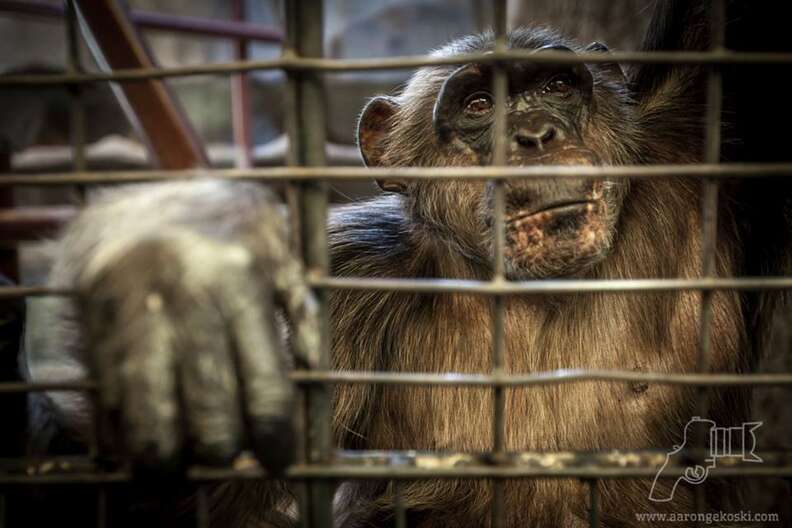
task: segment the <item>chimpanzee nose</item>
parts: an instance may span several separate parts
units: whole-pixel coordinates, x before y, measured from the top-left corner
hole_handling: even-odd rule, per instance
[[[558,137],[558,132],[556,128],[553,124],[545,122],[535,127],[520,127],[515,131],[514,138],[519,145],[523,147],[542,150],[548,144]]]

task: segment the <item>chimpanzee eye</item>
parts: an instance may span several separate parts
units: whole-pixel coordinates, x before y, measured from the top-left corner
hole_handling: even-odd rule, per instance
[[[547,95],[554,95],[564,97],[568,96],[572,92],[573,88],[574,82],[571,76],[567,74],[563,74],[553,77],[542,89],[542,94]]]
[[[477,92],[467,97],[464,103],[464,111],[467,116],[472,117],[481,117],[491,112],[493,105],[492,97],[487,92]]]

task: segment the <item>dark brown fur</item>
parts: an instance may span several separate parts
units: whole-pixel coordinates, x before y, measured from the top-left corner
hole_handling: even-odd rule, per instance
[[[526,373],[568,368],[629,369],[660,372],[690,372],[696,369],[700,295],[694,292],[654,294],[578,294],[554,297],[522,296],[506,300],[507,372]],[[492,274],[480,245],[482,183],[415,183],[406,197],[386,197],[340,211],[331,223],[330,236],[335,274],[346,276],[486,279]],[[339,369],[481,373],[491,369],[493,303],[487,298],[460,294],[342,293],[331,297],[335,366]],[[546,450],[671,447],[694,412],[694,390],[653,385],[639,388],[626,384],[586,383],[506,390],[506,446],[508,450]],[[345,386],[336,391],[336,433],[345,448],[486,451],[491,449],[492,393],[486,389],[398,386],[373,387]],[[611,255],[583,275],[592,278],[699,277],[701,245],[698,184],[680,178],[632,181],[626,195]],[[683,97],[688,109],[696,107],[695,94],[678,92],[675,83],[687,85],[672,75],[658,95],[637,105],[615,87],[598,87],[599,118],[589,126],[588,137],[608,164],[679,163],[700,161],[700,130],[695,124],[697,113],[680,114],[677,132],[697,132],[698,136],[672,135],[657,143],[651,127],[655,120],[668,119]],[[427,120],[439,85],[450,70],[439,68],[420,71],[398,98],[402,106],[391,122],[382,165],[465,165],[481,163],[481,159],[443,157]],[[433,481],[406,484],[402,493],[416,526],[487,526],[490,518],[491,483],[484,481]],[[586,520],[585,486],[566,480],[507,481],[506,486],[507,526],[579,526]],[[741,306],[736,293],[718,293],[714,301],[712,371],[740,372],[747,368]],[[691,509],[690,489],[680,490],[671,506],[649,502],[647,481],[611,481],[602,483],[602,511],[607,526],[633,525],[635,512]],[[390,487],[346,483],[341,511],[345,526],[359,526],[387,516],[393,500]],[[739,258],[733,221],[727,214],[721,218],[717,269],[720,276],[737,275]],[[740,423],[746,415],[745,393],[714,392],[711,416],[725,423]],[[443,53],[469,51],[481,42],[472,39],[447,47]],[[537,32],[529,34],[535,39],[558,38]]]
[[[581,293],[551,296],[512,296],[505,301],[506,371],[513,373],[531,373],[570,368],[621,369],[656,372],[693,372],[697,362],[701,295],[696,292],[665,293]],[[328,226],[332,274],[351,277],[491,279],[491,188],[482,183],[433,181],[391,186],[401,192],[335,210]],[[337,291],[329,296],[333,367],[344,370],[487,373],[491,368],[493,301],[488,297],[468,295]],[[694,389],[659,385],[591,382],[506,389],[506,449],[555,451],[621,448],[669,448],[680,441],[683,427],[696,413]],[[526,265],[534,275],[607,279],[697,277],[702,272],[699,182],[675,178],[654,178],[623,182],[597,182],[611,193],[601,204],[608,212],[604,222],[584,221],[585,228],[606,234],[577,267],[553,274],[561,264],[538,259]],[[604,164],[692,163],[702,161],[703,96],[700,70],[679,68],[642,69],[626,83],[611,66],[593,67],[595,113],[581,128],[586,144]],[[144,188],[89,210],[67,237],[52,285],[69,288],[95,248],[114,242],[119,230],[140,230],[132,240],[138,243],[174,223],[188,233],[272,257],[258,230],[269,231],[261,217],[275,217],[258,189],[236,184],[205,183]],[[334,430],[338,445],[347,449],[407,449],[482,452],[492,450],[492,391],[481,388],[350,385],[336,388]],[[379,164],[391,166],[465,166],[490,162],[472,149],[450,149],[433,133],[431,116],[434,102],[451,66],[421,69],[397,98],[398,112],[377,113],[376,127],[363,129],[360,139]],[[483,480],[440,480],[405,483],[402,491],[412,527],[489,526],[493,483]],[[572,479],[505,481],[507,527],[584,526],[587,513],[586,486]],[[281,483],[226,483],[211,491],[212,519],[216,526],[292,526],[295,501]],[[746,320],[760,328],[762,321],[745,313],[745,299],[730,291],[714,294],[710,369],[715,372],[744,372],[754,360]],[[670,504],[649,501],[650,480],[601,480],[602,525],[612,527],[637,526],[635,512],[692,510],[693,488],[681,486]],[[390,522],[394,497],[390,483],[352,482],[341,484],[336,501],[339,527],[380,526]],[[745,275],[742,235],[733,203],[724,198],[720,202],[716,272],[721,277]],[[741,424],[747,417],[747,391],[711,389],[709,417],[722,426]],[[64,304],[50,342],[73,354],[81,345],[75,338],[73,307]],[[511,46],[532,49],[553,42],[581,48],[548,31],[514,31]],[[72,429],[88,429],[87,402],[54,401]],[[734,488],[716,479],[707,482],[708,509],[726,508]],[[490,49],[491,35],[458,40],[437,53],[451,54]],[[127,272],[107,287],[117,293],[137,287],[146,274]],[[228,294],[226,273],[209,276],[211,288]],[[279,267],[270,262],[259,271],[262,291],[272,288],[267,274]],[[294,319],[308,296],[303,284],[300,302],[291,302]],[[190,319],[180,327],[186,334],[205,325]],[[701,48],[698,37],[684,36],[681,43]],[[299,284],[300,270],[293,266],[287,277]],[[240,207],[258,221],[241,223]],[[530,231],[519,231],[514,237],[544,236]],[[772,306],[765,297],[750,302]],[[174,314],[193,313],[177,305]],[[194,264],[187,251],[183,264]],[[157,267],[144,271],[156,277]]]

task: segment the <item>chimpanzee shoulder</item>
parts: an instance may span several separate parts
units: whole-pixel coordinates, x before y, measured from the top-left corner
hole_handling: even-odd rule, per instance
[[[412,252],[410,221],[405,218],[400,198],[396,196],[386,195],[368,201],[342,206],[331,212],[328,225],[328,242],[330,253],[330,266],[332,274],[342,276],[393,276],[394,270],[401,270],[407,275]],[[405,266],[397,265],[401,261]]]

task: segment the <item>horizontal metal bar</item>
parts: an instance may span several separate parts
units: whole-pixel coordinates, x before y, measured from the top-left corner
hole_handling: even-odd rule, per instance
[[[88,380],[74,380],[76,381],[32,382],[0,382],[0,394],[7,393],[41,392],[50,391],[93,391],[98,389],[98,383]]]
[[[295,480],[314,478],[380,479],[497,478],[654,478],[662,467],[661,478],[676,478],[685,474],[687,459],[705,451],[692,449],[668,459],[668,450],[614,450],[591,452],[562,451],[558,452],[533,451],[502,453],[494,460],[492,453],[455,453],[408,451],[335,451],[332,464],[298,464],[287,468],[285,478]],[[131,472],[124,470],[103,472],[87,457],[64,458],[49,458],[32,461],[9,459],[0,460],[0,484],[118,483],[132,480]],[[792,476],[792,454],[785,451],[764,451],[755,453],[763,459],[763,464],[744,462],[738,458],[722,458],[711,471],[709,478],[727,477]],[[246,452],[229,468],[194,466],[187,471],[187,479],[195,481],[239,480],[268,478],[268,473]]]
[[[323,466],[317,465],[294,466],[287,474],[288,478],[295,479],[317,478],[334,479],[372,479],[381,478],[405,480],[434,479],[478,479],[501,478],[511,479],[522,478],[580,478],[584,479],[597,478],[607,479],[612,478],[637,478],[642,477],[653,478],[658,472],[658,467],[642,468],[616,467],[601,468],[593,467],[542,468],[484,466],[443,469],[424,469],[391,467],[387,468],[369,467],[352,467],[332,464]],[[792,466],[772,467],[754,465],[742,467],[720,468],[712,471],[707,478],[728,477],[784,477],[792,475]],[[663,472],[663,478],[673,478],[685,475],[685,468],[672,468]]]
[[[318,371],[298,370],[290,373],[290,378],[297,383],[372,384],[444,386],[501,387],[519,387],[577,382],[605,381],[614,382],[646,382],[667,385],[700,386],[755,386],[792,385],[792,373],[785,374],[683,373],[668,373],[594,369],[560,369],[552,371],[548,371],[525,374],[494,374],[395,372],[367,371]]]
[[[486,295],[549,294],[570,294],[586,292],[610,292],[614,293],[647,292],[740,290],[753,291],[787,289],[792,288],[792,277],[693,278],[695,279],[555,279],[528,281],[484,281],[449,279],[400,279],[378,278],[316,277],[309,275],[309,284],[314,287],[349,290],[368,290],[429,293],[464,293]]]
[[[131,10],[129,19],[137,26],[144,29],[159,30],[192,34],[203,36],[236,39],[245,39],[264,42],[280,43],[284,36],[279,29],[250,23],[167,14],[153,11],[137,10]],[[63,5],[37,0],[0,0],[0,14],[18,14],[54,18],[60,18],[64,16],[64,9]]]
[[[4,287],[0,287],[0,300],[30,297],[59,296],[72,296],[76,294],[70,290],[40,286],[6,286]]]
[[[779,177],[792,175],[792,163],[754,164],[724,163],[717,164],[588,166],[566,165],[541,165],[496,167],[492,166],[460,167],[415,167],[369,168],[356,166],[340,167],[279,167],[239,169],[159,170],[64,172],[40,174],[6,173],[0,180],[0,186],[42,186],[137,183],[170,180],[181,180],[207,177],[234,180],[269,181],[337,180],[364,180],[398,178],[414,180],[432,179],[443,180],[466,180],[540,178],[654,178],[687,177],[734,178]]]
[[[320,288],[356,290],[370,290],[427,293],[461,293],[487,295],[548,294],[568,294],[589,292],[629,293],[650,292],[742,290],[754,291],[788,289],[792,288],[792,277],[749,277],[727,278],[660,279],[552,279],[529,281],[485,281],[446,279],[410,279],[327,277],[321,278],[309,272],[308,281],[310,286]],[[0,299],[5,299],[35,296],[72,296],[76,293],[71,290],[36,286],[32,287],[0,287]]]
[[[75,206],[53,206],[19,207],[0,208],[0,241],[6,242],[35,241],[40,241],[44,238],[54,236],[63,225],[74,218],[79,210]]]
[[[228,62],[206,65],[197,65],[162,68],[149,68],[101,73],[41,75],[10,75],[0,78],[0,86],[71,84],[111,81],[131,81],[147,79],[247,72],[258,70],[322,71],[327,72],[363,71],[407,69],[429,66],[458,65],[470,63],[491,64],[509,61],[521,61],[539,64],[569,64],[594,63],[651,64],[724,65],[770,64],[785,65],[792,64],[792,53],[715,51],[709,52],[638,52],[584,53],[574,54],[558,51],[547,51],[540,53],[530,50],[507,50],[509,51],[465,54],[444,57],[429,55],[371,59],[333,59],[300,57],[286,54],[279,59]]]
[[[667,385],[698,386],[775,386],[792,385],[792,373],[770,374],[700,373],[671,373],[594,369],[571,368],[523,374],[501,374],[398,372],[368,371],[319,371],[297,370],[289,373],[290,379],[299,384],[369,384],[484,387],[520,387],[578,382],[604,381],[609,382],[643,382]],[[0,393],[55,391],[88,391],[97,389],[97,384],[89,380],[58,382],[0,382]]]

